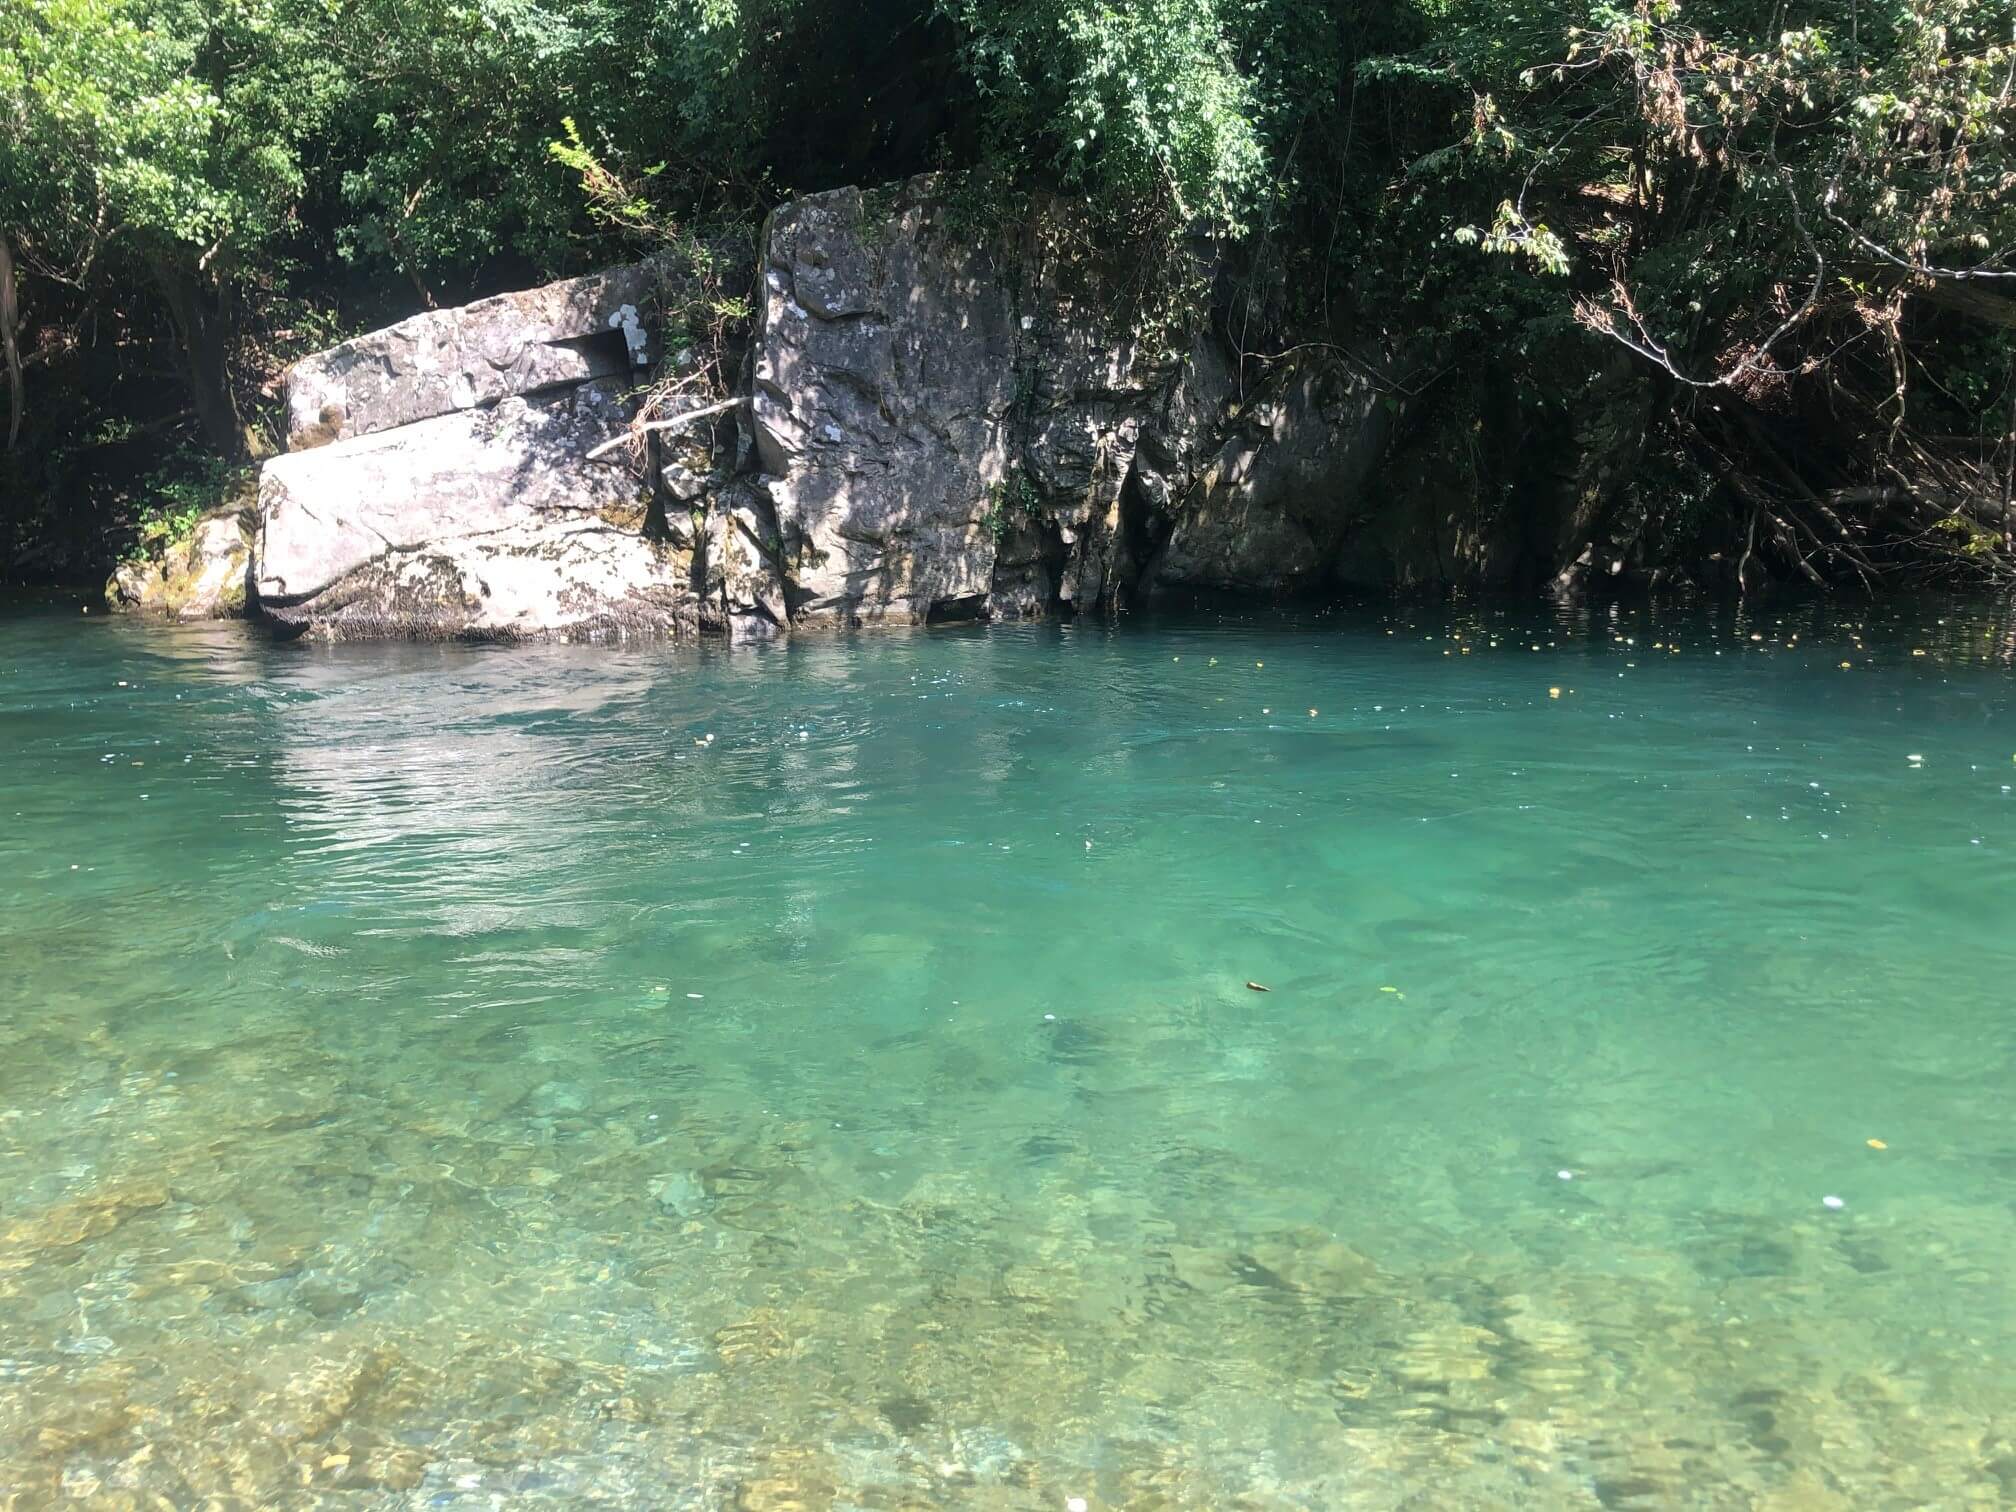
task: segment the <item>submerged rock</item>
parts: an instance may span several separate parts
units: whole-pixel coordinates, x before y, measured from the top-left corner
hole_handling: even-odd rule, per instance
[[[11,1219],[0,1231],[0,1276],[12,1275],[50,1257],[51,1252],[66,1250],[108,1234],[137,1215],[162,1208],[171,1200],[166,1183],[152,1178],[132,1180],[92,1189],[56,1204]]]
[[[201,519],[187,537],[166,549],[157,559],[124,563],[114,573],[106,586],[107,603],[116,610],[129,610],[176,620],[191,621],[238,617],[246,613],[251,550],[245,516],[234,508]]]
[[[588,1094],[578,1085],[557,1081],[542,1084],[531,1093],[527,1101],[527,1107],[534,1117],[551,1118],[575,1115],[585,1112],[589,1105]]]
[[[666,1212],[682,1217],[695,1216],[705,1210],[709,1201],[707,1191],[700,1179],[690,1172],[681,1171],[654,1177],[651,1188],[652,1196]]]

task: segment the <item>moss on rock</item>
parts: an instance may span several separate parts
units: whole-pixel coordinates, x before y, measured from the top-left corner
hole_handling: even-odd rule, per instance
[[[193,621],[242,617],[247,609],[251,547],[244,514],[235,507],[200,518],[188,535],[162,549],[157,557],[121,563],[106,585],[106,601],[114,611],[135,612],[181,621]]]

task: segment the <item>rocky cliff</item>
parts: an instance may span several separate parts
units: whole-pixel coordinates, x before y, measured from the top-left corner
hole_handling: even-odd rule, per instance
[[[793,623],[903,621],[1087,612],[1191,589],[1270,595],[1329,586],[1341,546],[1393,437],[1392,413],[1372,380],[1334,352],[1313,352],[1242,382],[1229,351],[1206,329],[1179,355],[1160,354],[1114,318],[1121,296],[1071,229],[1034,214],[1022,225],[980,235],[954,226],[926,180],[877,197],[849,189],[800,200],[775,214],[767,228],[751,368],[752,494],[774,528],[770,570]]]
[[[287,375],[290,451],[265,466],[248,575],[255,612],[284,631],[319,636],[585,637],[682,636],[708,630],[761,639],[809,627],[1086,614],[1195,592],[1260,596],[1439,583],[1534,581],[1604,553],[1617,462],[1601,436],[1556,458],[1540,536],[1510,534],[1490,501],[1507,490],[1482,457],[1526,444],[1504,428],[1490,445],[1448,423],[1424,428],[1421,390],[1393,377],[1396,355],[1373,342],[1312,341],[1269,361],[1241,360],[1201,310],[1175,351],[1130,326],[1113,272],[1054,211],[975,229],[924,179],[872,194],[848,188],[788,203],[763,228],[753,282],[753,317],[737,392],[686,391],[673,406],[706,410],[707,424],[625,434],[661,359],[655,336],[678,301],[682,270],[653,262],[412,319],[306,360]]]

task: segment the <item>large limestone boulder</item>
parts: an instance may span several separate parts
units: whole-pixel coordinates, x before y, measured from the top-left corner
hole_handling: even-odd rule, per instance
[[[660,270],[641,263],[417,316],[301,360],[289,372],[285,382],[291,450],[295,451],[484,405],[505,398],[622,374],[651,360],[648,321]]]
[[[759,493],[772,511],[780,586],[794,623],[862,623],[1041,614],[1108,603],[1133,586],[1140,563],[1126,511],[1139,443],[1152,434],[1171,474],[1197,449],[1186,430],[1209,403],[1190,408],[1177,363],[1145,360],[1137,336],[1113,318],[1122,302],[1056,211],[1036,205],[1020,226],[980,233],[950,215],[934,179],[922,178],[870,195],[851,188],[792,201],[767,226],[752,353],[750,419]]]
[[[213,514],[199,521],[188,536],[151,559],[121,563],[107,584],[106,597],[111,608],[188,621],[238,617],[245,614],[251,553],[249,524],[243,511],[234,509]]]
[[[777,211],[766,228],[752,352],[749,415],[758,514],[751,535],[777,544],[766,570],[793,623],[861,623],[1089,612],[1159,592],[1218,589],[1273,596],[1327,585],[1394,433],[1394,406],[1336,357],[1287,362],[1242,384],[1238,363],[1202,318],[1184,353],[1160,356],[1128,321],[1124,273],[1100,262],[1061,211],[1038,204],[1007,230],[976,231],[950,214],[936,182],[926,177],[870,195],[851,188],[797,200]],[[739,603],[759,598],[745,569]],[[1210,248],[1197,247],[1198,269],[1209,270]]]
[[[393,636],[518,639],[680,635],[692,632],[696,614],[683,556],[649,531],[650,495],[622,449],[594,461],[586,454],[621,431],[629,413],[616,384],[605,381],[443,416],[273,459],[262,472],[255,586],[263,615],[280,627],[329,639]]]
[[[752,359],[751,419],[756,460],[778,538],[782,593],[796,622],[922,621],[957,605],[984,600],[990,589],[998,531],[989,517],[1010,472],[1007,419],[1015,391],[1016,330],[1011,294],[997,248],[981,238],[934,235],[933,208],[921,186],[906,186],[894,204],[877,204],[854,188],[798,199],[774,214],[766,230]]]

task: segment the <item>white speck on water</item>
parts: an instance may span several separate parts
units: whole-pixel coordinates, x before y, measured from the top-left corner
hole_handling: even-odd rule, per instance
[[[1055,1014],[1045,1013],[1044,1019],[1047,1023],[1055,1020]]]
[[[1556,1172],[1558,1180],[1569,1181],[1573,1179],[1573,1174],[1571,1170],[1567,1169],[1562,1169]]]
[[[1822,1205],[1830,1210],[1840,1210],[1846,1206],[1843,1199],[1836,1195],[1829,1194],[1822,1197]]]
[[[703,1000],[703,995],[696,992],[690,992],[686,995],[688,999],[696,1000]]]
[[[1077,1496],[1067,1497],[1065,1504],[1067,1512],[1086,1512],[1089,1504],[1086,1498]]]

